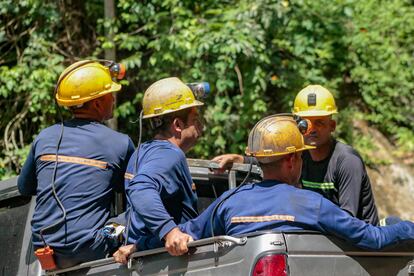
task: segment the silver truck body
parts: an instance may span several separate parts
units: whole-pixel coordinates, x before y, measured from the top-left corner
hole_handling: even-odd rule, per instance
[[[0,182],[0,234],[1,248],[10,254],[3,253],[6,257],[0,260],[0,275],[163,275],[251,275],[258,260],[265,256],[272,255],[282,255],[286,261],[285,270],[288,275],[414,275],[414,242],[406,242],[395,247],[376,252],[363,250],[350,245],[344,241],[337,238],[310,231],[282,232],[258,232],[238,237],[221,236],[192,242],[189,254],[178,257],[171,256],[162,248],[135,253],[127,265],[121,265],[113,262],[112,257],[82,264],[72,268],[50,272],[42,271],[38,262],[34,256],[31,241],[30,222],[35,204],[34,198],[25,198],[20,196],[16,190],[16,179]],[[208,162],[200,160],[189,160],[190,169],[200,197],[200,209],[204,209],[215,197],[230,187],[235,187],[246,174],[249,166],[238,166],[227,175],[215,175],[210,172]],[[260,169],[254,166],[252,177],[256,179],[260,178]],[[10,222],[15,222],[11,228]]]

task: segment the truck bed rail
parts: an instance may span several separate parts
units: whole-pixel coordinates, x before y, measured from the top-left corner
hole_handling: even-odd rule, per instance
[[[229,236],[217,236],[213,237],[199,240],[188,243],[188,247],[191,248],[211,244],[216,244],[223,247],[232,245],[236,245],[241,246],[247,243],[247,237],[236,238]],[[114,257],[107,258],[83,263],[69,268],[46,272],[46,275],[58,275],[67,272],[87,268],[111,264],[115,263]],[[133,259],[146,256],[168,252],[165,248],[157,248],[148,250],[136,252],[131,255],[128,262],[128,269],[132,269],[132,263]]]

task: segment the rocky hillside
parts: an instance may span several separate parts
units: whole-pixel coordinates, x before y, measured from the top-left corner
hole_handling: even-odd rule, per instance
[[[368,168],[368,173],[370,177],[376,202],[378,209],[380,218],[395,214],[403,219],[408,219],[414,221],[414,168],[413,155],[408,154],[403,158],[398,157],[394,154],[395,150],[393,146],[380,132],[375,129],[368,127],[365,122],[358,121],[354,123],[354,127],[364,135],[371,137],[374,143],[375,149],[370,155],[377,160],[384,160],[388,164],[382,165],[378,165],[373,168]]]

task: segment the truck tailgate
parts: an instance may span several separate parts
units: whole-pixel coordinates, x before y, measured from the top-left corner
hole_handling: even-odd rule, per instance
[[[379,251],[370,251],[357,248],[335,237],[318,234],[293,233],[291,234],[285,234],[288,252],[288,263],[290,275],[316,275],[320,276],[327,275],[382,275],[408,275],[410,263],[414,260],[414,242],[407,242],[394,247]]]

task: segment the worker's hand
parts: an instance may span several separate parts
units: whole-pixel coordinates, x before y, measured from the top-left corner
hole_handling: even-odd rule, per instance
[[[242,155],[234,154],[223,154],[225,155],[220,155],[213,158],[212,161],[218,163],[220,168],[216,170],[213,171],[216,173],[224,173],[225,170],[231,169],[234,163],[243,163],[244,161],[244,159]]]
[[[115,262],[121,263],[123,264],[127,264],[128,260],[128,257],[133,253],[137,251],[135,244],[129,244],[131,245],[121,246],[113,255]]]
[[[166,234],[164,238],[165,240],[165,247],[169,254],[175,256],[179,256],[184,254],[188,252],[188,249],[187,244],[192,241],[193,241],[193,238],[189,235],[180,231],[177,227],[176,227]]]

